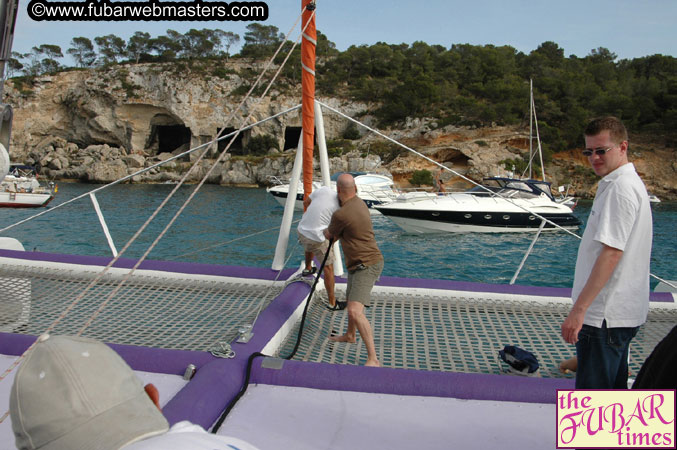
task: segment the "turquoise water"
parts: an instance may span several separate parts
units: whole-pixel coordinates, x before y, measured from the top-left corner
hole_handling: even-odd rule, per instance
[[[249,189],[207,185],[199,193],[148,257],[152,259],[264,267],[271,266],[283,210],[264,189]],[[384,275],[499,283],[509,282],[533,238],[533,234],[456,234],[416,235],[406,234],[383,216],[372,216],[377,240],[386,260]],[[0,234],[19,239],[27,250],[88,255],[111,256],[110,251],[89,198],[89,196]],[[169,185],[117,185],[98,193],[97,198],[118,252],[175,186]],[[579,239],[564,233],[545,233],[537,242],[518,279],[517,284],[571,287]],[[654,243],[652,251],[652,273],[667,279],[677,279],[677,248],[674,237],[677,233],[677,202],[654,204]],[[126,253],[126,257],[140,257],[195,187],[186,186],[181,188],[170,203]],[[52,207],[98,187],[90,184],[59,183],[59,191]],[[0,229],[43,210],[0,209]],[[293,233],[288,252],[291,256],[288,266],[297,266],[302,259],[302,250],[297,244]],[[590,202],[580,202],[575,212],[585,223],[589,214]]]

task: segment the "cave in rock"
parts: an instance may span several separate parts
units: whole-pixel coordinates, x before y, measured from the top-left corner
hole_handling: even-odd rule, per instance
[[[169,152],[170,153],[185,144],[187,144],[186,150],[190,147],[191,137],[191,129],[183,125],[154,125],[156,136],[157,134],[158,149],[157,153]]]
[[[236,155],[243,153],[243,139],[245,135],[246,131],[242,131],[237,137],[229,149],[229,153]],[[231,135],[230,137],[224,138],[218,141],[218,152],[219,154],[227,147],[233,137]],[[225,136],[236,131],[236,129],[232,127],[226,127],[223,132],[222,136]],[[217,136],[219,132],[220,133],[223,128],[219,128],[217,131]]]
[[[296,149],[302,132],[302,127],[285,127],[284,138],[284,147],[282,151],[290,149]],[[317,144],[317,133],[315,133],[313,141],[315,147]]]
[[[300,136],[302,131],[302,127],[291,127],[287,126],[289,127],[285,127],[284,136],[284,146],[283,150],[293,149],[297,148]]]

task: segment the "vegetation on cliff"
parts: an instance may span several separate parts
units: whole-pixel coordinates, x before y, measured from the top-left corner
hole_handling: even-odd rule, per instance
[[[478,127],[495,125],[524,126],[528,123],[529,78],[534,80],[535,96],[546,165],[556,165],[551,156],[581,146],[581,127],[587,119],[599,115],[614,114],[624,121],[633,135],[632,144],[637,155],[649,147],[636,144],[655,143],[662,148],[661,159],[669,159],[673,171],[677,141],[677,59],[671,56],[655,55],[620,61],[613,52],[605,48],[592,49],[587,56],[566,56],[557,43],[548,41],[527,54],[508,46],[456,44],[446,47],[418,42],[411,45],[381,43],[351,47],[342,52],[322,33],[318,32],[317,92],[322,96],[346,98],[371,106],[363,112],[378,118],[380,127],[399,127],[412,118],[424,118],[427,129],[441,129],[448,125]],[[153,38],[146,32],[137,32],[127,41],[113,35],[97,36],[93,42],[83,37],[74,37],[67,52],[79,68],[67,68],[62,65],[63,51],[58,46],[42,44],[26,54],[14,54],[9,66],[10,75],[24,74],[13,81],[21,95],[30,95],[33,81],[37,75],[81,68],[98,68],[108,72],[111,65],[157,62],[172,62],[162,68],[180,73],[190,71],[195,76],[227,79],[234,74],[246,82],[227,95],[236,98],[249,90],[247,82],[253,82],[258,73],[253,67],[270,57],[285,37],[275,27],[255,23],[248,26],[239,53],[231,55],[229,50],[240,42],[240,35],[220,30],[191,30],[184,34],[168,29],[166,35]],[[276,86],[276,95],[296,92],[301,73],[300,50],[297,46],[286,64]],[[354,140],[361,136],[357,129],[349,128],[341,138],[327,143],[331,154],[337,156],[355,150]],[[380,156],[386,164],[400,152],[386,143],[370,142],[369,152]],[[262,154],[275,146],[272,139],[262,137],[241,152],[250,155]],[[122,77],[120,85],[132,99],[137,88],[119,71]],[[523,158],[502,161],[508,166],[524,164]],[[281,64],[287,52],[281,52],[274,62]],[[247,64],[223,64],[229,60],[236,60]],[[292,42],[285,42],[286,51],[292,47]],[[671,179],[674,175],[666,174],[660,179]],[[576,172],[567,175],[577,179]]]
[[[454,44],[450,48],[418,42],[411,45],[379,43],[369,46],[352,46],[341,53],[322,33],[318,33],[318,92],[328,95],[344,95],[354,99],[378,104],[376,111],[382,125],[391,125],[411,117],[430,117],[436,119],[439,127],[449,124],[460,125],[519,124],[525,120],[528,102],[528,79],[534,79],[536,100],[546,152],[555,152],[580,145],[580,125],[589,117],[610,113],[622,118],[632,131],[664,136],[674,145],[674,132],[677,128],[677,61],[674,57],[658,55],[619,61],[614,53],[605,48],[592,49],[586,57],[564,56],[564,50],[552,41],[545,42],[527,55],[509,46]],[[184,34],[168,29],[166,35],[153,38],[147,33],[137,32],[127,42],[113,35],[94,38],[97,47],[86,37],[74,37],[68,52],[81,68],[124,62],[128,63],[230,58],[230,47],[240,42],[240,35],[220,30],[192,30]],[[231,57],[261,60],[270,57],[284,37],[276,27],[254,23],[248,26],[240,53]],[[65,69],[58,61],[64,55],[58,46],[44,44],[25,54],[15,54],[10,69],[31,76]],[[300,78],[300,57],[298,47],[284,69],[285,83],[295,83]]]

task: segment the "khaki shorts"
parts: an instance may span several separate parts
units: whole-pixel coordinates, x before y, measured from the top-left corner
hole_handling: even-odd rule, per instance
[[[304,247],[304,251],[307,252],[313,253],[316,257],[318,261],[318,264],[321,264],[327,251],[329,242],[328,239],[322,242],[318,242],[310,239],[303,235],[297,231],[299,243]],[[329,255],[325,264],[326,265],[332,265],[334,261],[333,246],[329,251]]]
[[[384,267],[384,261],[382,260],[361,270],[348,271],[346,294],[346,301],[355,301],[360,303],[367,307],[371,306],[371,301],[370,297],[371,291],[375,283],[379,278]]]

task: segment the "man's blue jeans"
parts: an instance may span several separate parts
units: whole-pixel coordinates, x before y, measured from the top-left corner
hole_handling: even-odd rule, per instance
[[[578,335],[578,341],[576,345],[577,358],[576,389],[627,389],[628,369],[628,357],[629,343],[636,334],[639,327],[619,328],[607,328],[605,320],[600,328],[584,325]]]

